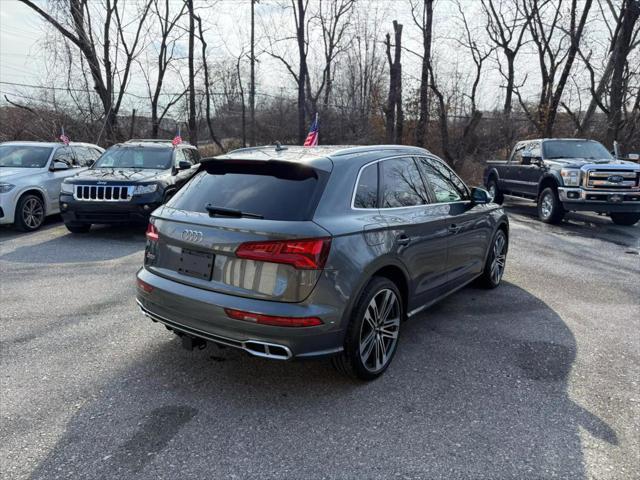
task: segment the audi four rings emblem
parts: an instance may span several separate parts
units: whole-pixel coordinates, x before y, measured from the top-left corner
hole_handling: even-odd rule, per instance
[[[203,233],[204,232],[192,230],[184,230],[181,235],[182,239],[183,240],[198,243],[202,241],[204,236]]]

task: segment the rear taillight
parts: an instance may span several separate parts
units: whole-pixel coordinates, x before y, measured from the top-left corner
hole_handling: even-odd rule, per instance
[[[153,291],[154,287],[140,279],[137,279],[137,286],[145,292],[149,293]]]
[[[159,237],[157,228],[151,223],[149,223],[146,232],[146,237],[149,241],[156,242],[158,241]]]
[[[236,251],[236,255],[241,258],[268,262],[288,264],[300,269],[323,269],[329,253],[331,243],[331,239],[327,238],[321,238],[319,239],[289,240],[277,241],[247,242],[240,245]]]
[[[264,325],[288,327],[306,327],[322,325],[323,322],[318,317],[286,317],[266,315],[231,309],[225,309],[225,313],[232,319],[246,321]]]

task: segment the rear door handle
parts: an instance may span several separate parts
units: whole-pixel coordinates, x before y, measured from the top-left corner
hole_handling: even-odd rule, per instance
[[[407,245],[411,242],[411,238],[405,234],[399,234],[396,238],[396,243],[399,245]]]
[[[461,225],[451,224],[448,229],[449,232],[454,234],[459,232],[460,231],[462,227]]]

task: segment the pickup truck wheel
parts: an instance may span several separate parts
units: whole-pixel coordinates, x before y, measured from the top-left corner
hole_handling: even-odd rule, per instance
[[[498,185],[496,179],[492,177],[488,182],[487,187],[489,193],[493,198],[493,202],[497,204],[502,204],[504,200],[503,193],[499,190]]]
[[[481,275],[476,283],[480,286],[489,289],[496,288],[500,283],[505,269],[508,246],[507,236],[503,230],[499,229],[495,235],[489,250],[483,271]]]
[[[72,233],[86,233],[90,230],[91,226],[91,224],[79,224],[75,223],[73,224],[69,224],[65,223],[65,228]]]
[[[345,339],[344,350],[341,354],[332,358],[333,366],[343,374],[363,380],[373,380],[382,374],[390,364],[396,351],[401,320],[404,314],[401,294],[395,284],[389,279],[385,277],[373,277],[360,296],[352,312]]]
[[[560,223],[564,216],[565,212],[564,208],[559,199],[557,192],[552,187],[546,187],[541,193],[538,199],[538,214],[540,219],[545,223],[554,224]]]
[[[611,219],[615,224],[625,226],[632,226],[636,224],[640,219],[640,213],[611,213],[610,216]]]
[[[20,198],[17,205],[14,223],[16,228],[22,231],[27,232],[34,231],[41,227],[45,218],[45,206],[42,200],[39,196],[32,194],[26,194]]]

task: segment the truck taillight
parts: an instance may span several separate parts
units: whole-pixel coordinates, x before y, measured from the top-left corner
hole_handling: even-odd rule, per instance
[[[159,237],[158,231],[156,227],[151,223],[149,223],[146,232],[146,237],[149,241],[156,242],[158,241]]]
[[[240,258],[269,262],[287,264],[291,265],[299,269],[323,269],[329,253],[331,242],[331,238],[319,238],[317,239],[291,240],[256,242],[247,242],[240,245],[236,251],[236,256]]]

